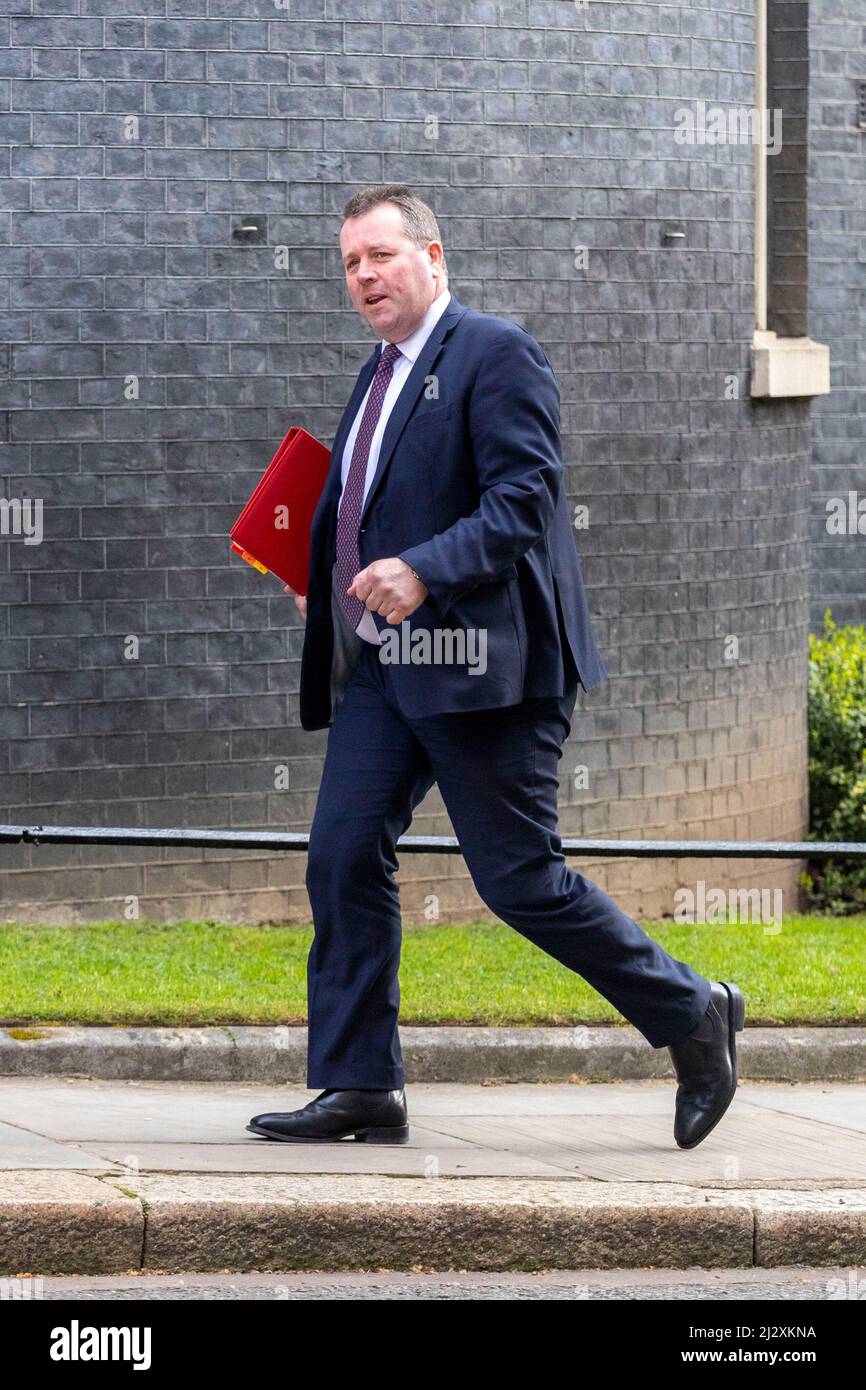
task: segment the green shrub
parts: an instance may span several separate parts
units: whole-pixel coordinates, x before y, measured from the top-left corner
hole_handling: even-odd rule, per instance
[[[866,842],[866,629],[862,626],[835,626],[829,608],[825,611],[823,635],[809,635],[810,654],[808,696],[810,813],[810,840]],[[801,880],[813,906],[836,915],[863,911],[866,906],[866,863],[855,861],[812,862]]]

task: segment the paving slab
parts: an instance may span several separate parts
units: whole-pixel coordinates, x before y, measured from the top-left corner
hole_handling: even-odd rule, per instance
[[[482,1175],[544,1173],[604,1179],[721,1182],[866,1182],[866,1088],[849,1083],[785,1085],[743,1082],[721,1125],[695,1150],[679,1150],[672,1139],[675,1086],[653,1081],[595,1085],[420,1085],[409,1088],[410,1143],[399,1147],[360,1144],[296,1145],[269,1141],[247,1133],[246,1124],[256,1112],[297,1109],[318,1092],[226,1083],[59,1081],[49,1078],[0,1078],[0,1107],[10,1158],[0,1141],[0,1165],[15,1166],[14,1154],[32,1148],[31,1167],[121,1167],[126,1171],[293,1171],[354,1172],[423,1173],[433,1169]]]
[[[0,1170],[47,1170],[51,1169],[80,1171],[90,1169],[104,1170],[108,1165],[97,1156],[92,1156],[78,1147],[55,1142],[25,1128],[0,1122]]]

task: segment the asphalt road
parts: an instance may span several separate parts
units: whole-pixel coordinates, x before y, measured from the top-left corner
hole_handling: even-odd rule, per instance
[[[866,1301],[866,1269],[797,1267],[782,1269],[561,1271],[501,1274],[472,1272],[421,1273],[383,1272],[339,1273],[305,1272],[116,1276],[34,1276],[20,1280],[0,1278],[0,1297],[7,1299],[20,1296],[46,1300],[175,1301],[281,1301],[502,1300],[698,1301],[731,1300],[778,1301]]]

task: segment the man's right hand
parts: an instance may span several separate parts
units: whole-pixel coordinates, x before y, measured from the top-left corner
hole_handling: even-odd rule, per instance
[[[289,594],[294,596],[296,606],[302,618],[306,621],[307,611],[307,597],[296,593],[289,585],[284,585],[284,591]]]

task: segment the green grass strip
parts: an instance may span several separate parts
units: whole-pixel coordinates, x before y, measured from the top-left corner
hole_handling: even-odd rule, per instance
[[[67,927],[15,924],[0,925],[0,1020],[4,1025],[44,1023],[137,1025],[300,1024],[306,1020],[306,959],[312,937],[311,926],[234,926],[211,922],[164,924],[124,921]],[[404,927],[401,970],[401,1024],[556,1025],[623,1023],[622,1017],[578,976],[501,923]],[[712,979],[736,981],[746,996],[748,1024],[866,1025],[866,917],[800,917],[785,918],[777,934],[772,924],[716,925],[642,924],[668,952]]]

